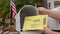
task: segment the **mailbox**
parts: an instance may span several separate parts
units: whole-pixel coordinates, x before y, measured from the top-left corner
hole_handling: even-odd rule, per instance
[[[20,13],[20,25],[22,30],[24,24],[24,20],[26,16],[34,16],[39,14],[37,10],[34,6],[30,5],[26,5],[22,7]]]

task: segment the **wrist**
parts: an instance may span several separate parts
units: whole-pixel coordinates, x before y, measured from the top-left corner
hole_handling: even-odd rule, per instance
[[[49,14],[51,11],[48,9],[47,8],[44,12],[45,14]]]

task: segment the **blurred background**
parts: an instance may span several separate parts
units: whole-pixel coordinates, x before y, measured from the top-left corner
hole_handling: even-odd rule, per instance
[[[10,0],[0,0],[0,27],[3,23],[4,25],[7,20],[9,23],[10,14],[11,10],[10,12],[11,8],[10,10]],[[17,14],[19,10],[22,6],[27,5],[31,5],[35,6],[36,4],[37,8],[39,6],[43,6],[43,4],[42,0],[14,0],[15,6],[16,4]]]

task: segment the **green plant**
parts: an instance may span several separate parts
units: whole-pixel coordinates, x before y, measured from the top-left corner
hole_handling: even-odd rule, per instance
[[[17,13],[21,7],[25,5],[31,5],[35,6],[35,4],[38,6],[42,6],[43,3],[39,0],[15,0],[15,2],[17,9]]]

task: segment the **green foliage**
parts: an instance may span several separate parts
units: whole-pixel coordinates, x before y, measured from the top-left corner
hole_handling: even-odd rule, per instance
[[[17,10],[18,12],[20,8],[25,5],[31,5],[35,6],[35,4],[38,6],[42,6],[42,2],[39,0],[15,0],[16,8],[17,6]]]
[[[0,17],[3,18],[1,23],[0,21],[0,25],[3,25],[1,24],[5,23],[5,19],[7,14],[9,14],[10,10],[10,0],[0,0]],[[8,16],[7,17],[8,19]]]
[[[6,15],[10,10],[10,1],[8,0],[0,0],[0,11],[1,15],[0,13],[1,16],[3,14],[5,17]]]

